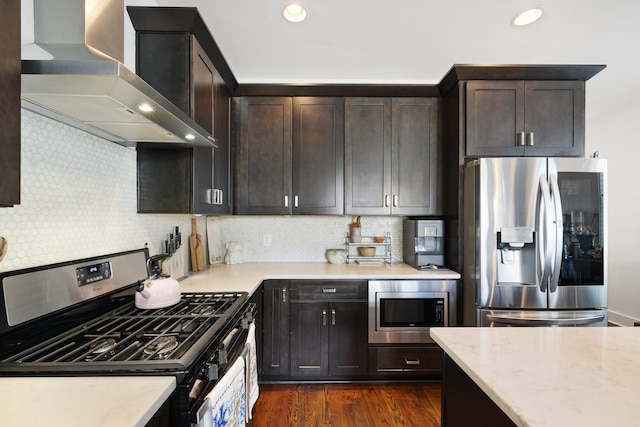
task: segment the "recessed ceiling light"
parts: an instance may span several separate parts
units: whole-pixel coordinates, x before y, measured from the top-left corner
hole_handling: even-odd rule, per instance
[[[297,23],[301,22],[306,19],[307,13],[306,9],[302,5],[298,3],[291,3],[284,8],[283,14],[286,20],[290,22]]]
[[[150,112],[154,111],[153,107],[149,104],[147,103],[143,103],[139,105],[138,104],[138,109],[143,112]]]
[[[539,8],[532,8],[527,10],[526,10],[521,13],[514,18],[512,22],[514,26],[523,26],[528,25],[536,21],[541,17],[543,13],[543,9]]]

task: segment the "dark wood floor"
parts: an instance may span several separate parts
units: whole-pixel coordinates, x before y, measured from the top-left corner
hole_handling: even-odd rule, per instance
[[[441,410],[440,402],[441,396],[440,382],[427,383],[357,384],[294,384],[260,385],[260,396],[254,408],[253,427],[302,426],[315,426],[319,427],[332,426],[408,426],[433,427],[440,426]]]

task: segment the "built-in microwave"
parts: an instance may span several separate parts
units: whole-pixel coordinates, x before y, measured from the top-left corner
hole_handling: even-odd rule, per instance
[[[368,340],[370,344],[401,343],[433,343],[429,333],[430,328],[455,325],[456,321],[456,280],[397,280],[395,281],[369,281],[368,292]]]

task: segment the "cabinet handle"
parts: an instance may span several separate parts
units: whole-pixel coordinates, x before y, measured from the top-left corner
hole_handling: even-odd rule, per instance
[[[533,132],[529,132],[527,133],[528,137],[527,145],[530,146],[534,146],[534,134]]]
[[[213,189],[213,204],[218,205],[222,205],[223,193],[223,191],[219,189]]]
[[[420,365],[420,363],[421,363],[419,359],[411,360],[405,359],[405,364],[408,365]]]
[[[336,293],[337,291],[337,289],[335,288],[322,288],[322,292],[325,293]]]
[[[336,311],[337,310],[333,309],[331,311],[331,325],[334,326],[336,325]]]
[[[282,303],[286,303],[286,290],[287,292],[286,288],[283,288],[282,293]]]
[[[389,195],[385,195],[385,201],[384,203],[385,207],[389,207]]]
[[[398,196],[394,194],[393,197],[393,207],[397,207],[398,205]]]
[[[322,325],[325,326],[327,325],[327,310],[322,310]]]
[[[295,195],[294,198],[294,207],[296,207],[297,209],[298,205],[298,195]]]
[[[284,207],[289,207],[289,202],[288,195],[285,195],[284,198]]]
[[[516,145],[519,146],[525,146],[525,134],[524,132],[520,132],[517,134],[517,138]]]

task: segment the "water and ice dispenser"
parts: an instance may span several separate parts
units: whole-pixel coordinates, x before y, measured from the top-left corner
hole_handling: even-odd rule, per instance
[[[497,234],[497,283],[503,285],[513,284],[522,285],[536,285],[536,258],[534,231],[532,227],[503,227]]]

